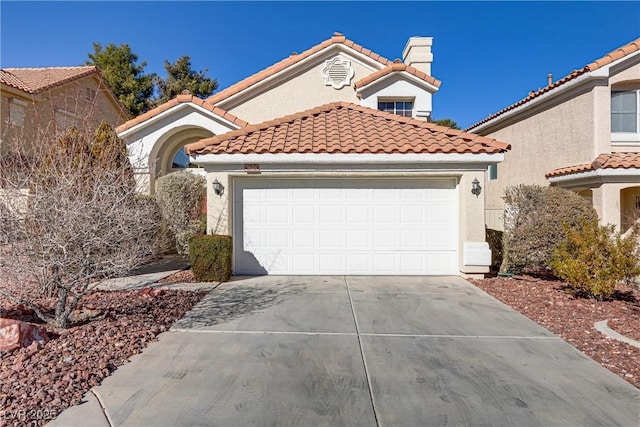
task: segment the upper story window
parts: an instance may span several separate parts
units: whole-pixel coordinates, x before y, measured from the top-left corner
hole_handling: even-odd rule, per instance
[[[9,98],[9,123],[14,126],[23,127],[24,125],[25,108],[27,104],[23,101],[15,98]]]
[[[638,133],[640,128],[640,90],[629,90],[625,91],[612,91],[611,98],[611,133]]]
[[[387,100],[383,101],[378,101],[378,110],[388,112],[399,115],[405,117],[412,117],[413,107],[413,101],[402,101]]]

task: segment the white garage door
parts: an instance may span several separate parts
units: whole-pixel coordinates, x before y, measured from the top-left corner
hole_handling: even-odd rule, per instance
[[[455,179],[367,179],[313,180],[239,179],[234,184],[234,269],[236,274],[357,274],[385,275],[389,274],[418,275],[457,274],[457,195]]]

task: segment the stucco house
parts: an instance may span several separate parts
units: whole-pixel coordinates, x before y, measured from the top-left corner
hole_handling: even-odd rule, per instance
[[[0,68],[1,123],[0,152],[7,150],[12,139],[19,138],[22,144],[32,141],[44,132],[62,132],[71,125],[96,127],[100,121],[105,120],[114,127],[129,119],[129,114],[106,85],[97,66],[78,66],[72,67],[21,68]]]
[[[199,165],[207,176],[208,232],[234,236],[233,270],[235,274],[481,274],[488,271],[490,252],[485,240],[484,197],[481,187],[487,167],[502,162],[509,145],[492,139],[427,123],[432,110],[432,97],[441,83],[431,75],[432,38],[411,37],[404,48],[402,60],[391,61],[335,33],[331,38],[303,52],[296,53],[204,100],[184,94],[120,126],[117,131],[127,142],[141,182],[152,192],[156,178],[172,171],[183,148],[191,163]]]
[[[487,224],[489,228],[502,229],[502,217],[504,210],[503,196],[505,188],[519,184],[554,185],[574,190],[592,202],[602,224],[614,224],[623,232],[631,226],[633,219],[640,217],[640,39],[636,39],[556,81],[548,76],[548,86],[532,92],[525,98],[469,127],[467,131],[507,141],[513,146],[504,162],[490,168],[488,180],[485,187],[487,200]]]

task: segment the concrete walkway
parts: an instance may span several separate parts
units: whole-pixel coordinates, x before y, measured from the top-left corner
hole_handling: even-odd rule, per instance
[[[88,394],[85,403],[63,412],[51,426],[411,426],[465,425],[564,426],[637,426],[640,415],[640,391],[592,361],[570,345],[460,278],[450,277],[277,277],[237,278],[218,287],[166,333]]]

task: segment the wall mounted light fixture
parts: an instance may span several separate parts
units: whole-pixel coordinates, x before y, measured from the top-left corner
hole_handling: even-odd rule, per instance
[[[477,198],[480,195],[482,188],[477,178],[475,178],[472,182],[472,188],[471,190],[472,194],[476,195]]]
[[[213,188],[215,194],[221,197],[224,193],[225,188],[222,183],[218,182],[217,177],[212,184]]]

